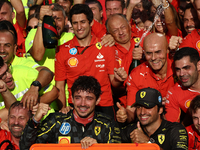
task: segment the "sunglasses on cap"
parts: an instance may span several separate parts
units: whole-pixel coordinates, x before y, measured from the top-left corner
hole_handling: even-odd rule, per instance
[[[27,30],[25,31],[30,32],[31,29],[36,29],[38,26],[37,25],[33,27],[29,26],[25,29]]]

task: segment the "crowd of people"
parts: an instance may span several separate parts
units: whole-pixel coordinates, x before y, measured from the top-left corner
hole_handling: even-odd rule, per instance
[[[156,143],[161,149],[168,150],[195,150],[200,149],[200,33],[200,0],[89,0],[0,0],[0,145],[0,149],[10,148],[17,150],[29,150],[34,143],[80,143],[83,149],[98,143]],[[46,44],[45,36],[58,42],[54,48]],[[52,37],[45,32],[47,30],[54,32],[57,37]],[[50,23],[45,22],[46,15],[50,17],[54,22]]]

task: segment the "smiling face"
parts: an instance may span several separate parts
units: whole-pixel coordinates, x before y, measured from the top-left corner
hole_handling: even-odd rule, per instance
[[[82,118],[87,118],[91,117],[94,113],[95,109],[95,106],[99,103],[100,99],[96,100],[96,96],[92,93],[90,93],[86,91],[78,91],[78,92],[76,91],[73,96],[72,99],[73,105],[74,103],[75,114]]]
[[[86,15],[82,13],[80,14],[74,14],[72,17],[72,26],[75,34],[78,40],[86,39],[86,38],[90,37],[91,33],[91,27],[89,23],[89,21],[86,16]]]
[[[152,108],[146,108],[142,106],[138,105],[136,108],[136,113],[138,118],[140,122],[143,126],[150,126],[154,124],[159,121],[160,117],[161,112],[162,114],[162,109],[161,107],[159,111],[158,112],[158,107],[157,105]]]
[[[195,11],[197,10],[194,9],[186,9],[184,15],[183,20],[184,24],[184,28],[185,30],[188,34],[192,32],[195,28],[196,26],[197,28],[199,24],[198,21],[199,23],[197,16],[197,15]]]
[[[167,66],[167,51],[166,40],[164,36],[159,34],[161,36],[157,36],[156,33],[152,33],[152,35],[147,36],[144,42],[144,51],[146,60],[147,60],[151,67],[154,72],[159,72],[163,70],[166,70]]]
[[[17,48],[17,46],[14,42],[14,38],[12,34],[10,32],[6,31],[4,32],[0,32],[0,55],[3,59],[5,63],[10,64],[11,64],[14,58],[15,53]]]
[[[29,120],[28,109],[18,108],[20,107],[15,107],[11,109],[10,112],[9,116],[8,117],[8,126],[10,131],[13,137],[14,136],[16,138],[20,138],[22,134],[22,132],[25,127],[28,120]]]
[[[8,89],[12,90],[12,88],[13,90],[15,86],[13,78],[8,67],[6,63],[4,63],[4,64],[0,69],[0,79],[4,81],[6,84]]]
[[[177,75],[179,79],[182,83],[183,86],[188,87],[192,86],[198,79],[198,69],[196,65],[195,67],[195,64],[191,62],[190,61],[190,57],[188,56],[183,57],[182,59],[178,60],[175,61],[175,65],[176,75]]]

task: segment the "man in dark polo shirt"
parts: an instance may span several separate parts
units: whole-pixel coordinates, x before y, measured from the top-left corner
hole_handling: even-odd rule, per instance
[[[179,123],[174,122],[174,123],[164,120],[162,117],[164,111],[164,107],[162,105],[162,97],[160,92],[155,89],[151,88],[146,88],[139,90],[136,94],[136,101],[132,106],[132,107],[136,107],[136,114],[138,118],[139,121],[136,123],[134,123],[122,128],[122,142],[145,143],[155,143],[159,145],[161,149],[168,150],[187,150],[188,148],[188,137],[186,129]]]

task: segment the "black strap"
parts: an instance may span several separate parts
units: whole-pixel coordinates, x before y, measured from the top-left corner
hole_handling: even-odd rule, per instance
[[[84,53],[85,51],[89,46],[87,46],[80,52],[82,53],[79,53],[78,48],[79,47],[75,46],[78,52],[78,55],[80,55]]]

